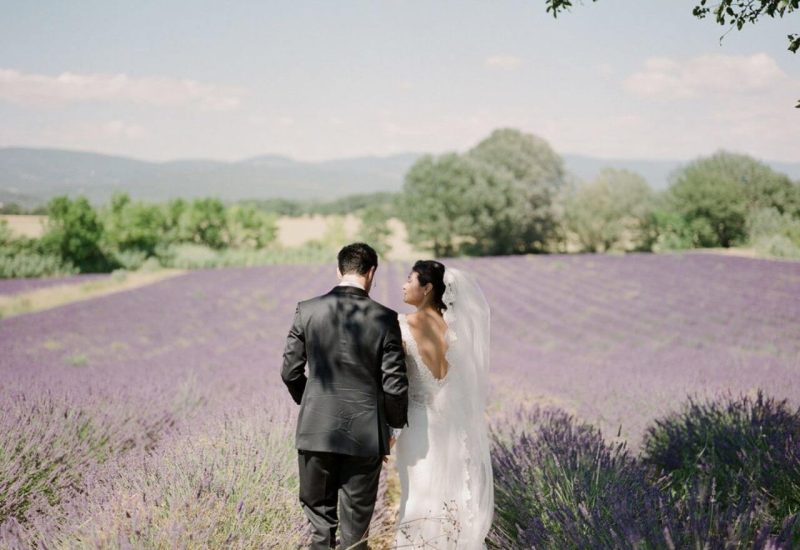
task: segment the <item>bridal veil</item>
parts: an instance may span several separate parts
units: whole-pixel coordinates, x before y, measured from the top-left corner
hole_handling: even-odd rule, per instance
[[[447,445],[444,455],[452,459],[434,464],[435,471],[431,477],[435,486],[430,488],[433,494],[450,495],[450,502],[446,503],[445,515],[455,529],[454,538],[459,541],[458,548],[484,548],[484,539],[491,527],[494,505],[492,470],[485,412],[489,385],[490,307],[474,276],[457,268],[446,267],[444,276],[445,288],[443,300],[447,308],[444,312],[444,319],[448,327],[446,336],[448,344],[447,359],[449,366],[447,381],[435,401],[435,408],[446,420],[445,425],[450,426],[444,442],[436,442],[436,446]]]

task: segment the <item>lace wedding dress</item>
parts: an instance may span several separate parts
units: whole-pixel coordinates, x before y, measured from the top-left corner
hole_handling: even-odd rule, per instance
[[[437,379],[423,361],[405,315],[398,315],[405,348],[409,390],[408,426],[401,431],[395,444],[396,460],[401,486],[401,497],[395,548],[482,549],[493,517],[493,485],[486,424],[484,413],[487,388],[489,325],[489,308],[474,278],[459,270],[446,267],[445,276],[446,289],[443,299],[448,308],[445,312],[448,371],[442,379]]]

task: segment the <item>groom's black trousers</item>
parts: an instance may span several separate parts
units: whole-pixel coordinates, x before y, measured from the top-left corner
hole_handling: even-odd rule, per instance
[[[375,505],[382,462],[382,457],[360,457],[335,453],[298,450],[300,488],[299,495],[302,506],[313,527],[312,550],[325,550],[335,547],[337,523],[341,523],[341,548],[349,548],[368,536],[368,529]],[[352,548],[366,550],[368,545],[364,542]],[[340,507],[337,515],[337,501]]]

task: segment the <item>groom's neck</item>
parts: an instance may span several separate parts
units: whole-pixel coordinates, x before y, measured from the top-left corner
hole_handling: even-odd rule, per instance
[[[366,289],[366,281],[365,277],[355,274],[344,274],[341,279],[340,284],[349,284],[358,286],[364,290]]]

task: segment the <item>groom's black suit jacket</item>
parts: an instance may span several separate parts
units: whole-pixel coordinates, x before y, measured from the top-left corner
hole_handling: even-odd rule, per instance
[[[396,312],[370,299],[366,292],[358,287],[337,286],[327,294],[298,303],[293,323],[288,335],[283,357],[282,378],[293,398],[300,406],[296,434],[296,448],[309,451],[331,452],[357,456],[380,456],[389,454],[389,426],[400,428],[407,424],[408,384],[400,330]],[[307,362],[308,376],[304,373]]]

